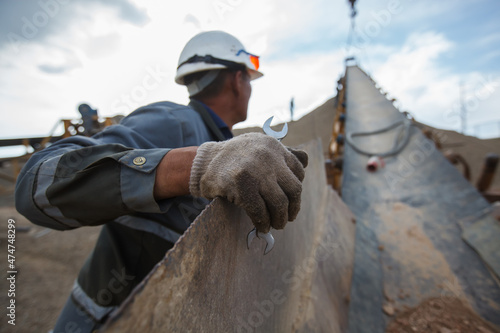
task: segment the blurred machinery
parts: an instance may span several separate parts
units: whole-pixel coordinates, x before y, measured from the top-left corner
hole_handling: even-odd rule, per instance
[[[11,167],[1,169],[11,169],[10,173],[0,172],[0,179],[13,183],[15,182],[22,166],[34,152],[41,150],[47,147],[51,144],[61,139],[77,135],[91,136],[101,131],[106,127],[120,122],[123,117],[120,115],[112,117],[98,117],[97,109],[93,109],[86,103],[78,105],[78,110],[82,117],[78,119],[59,119],[47,136],[43,137],[4,139],[0,140],[0,147],[24,146],[26,152],[20,156],[6,157],[0,159],[0,167],[5,166]],[[63,132],[60,136],[54,134],[61,125],[63,125]]]

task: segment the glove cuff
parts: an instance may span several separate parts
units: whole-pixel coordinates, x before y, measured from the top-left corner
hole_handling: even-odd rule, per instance
[[[202,176],[206,173],[208,166],[213,158],[216,150],[215,147],[221,143],[215,142],[206,142],[199,146],[195,157],[192,164],[190,176],[189,187],[190,192],[192,196],[197,197],[202,197],[201,184],[201,180]]]

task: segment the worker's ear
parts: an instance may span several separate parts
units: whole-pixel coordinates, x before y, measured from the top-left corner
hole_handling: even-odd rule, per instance
[[[232,90],[235,95],[235,96],[239,96],[242,92],[243,91],[246,78],[245,73],[242,72],[244,71],[236,71],[232,76],[231,74],[230,82]]]

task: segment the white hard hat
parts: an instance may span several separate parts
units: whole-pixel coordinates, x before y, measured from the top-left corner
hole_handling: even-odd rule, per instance
[[[247,68],[251,81],[264,75],[258,71],[259,65],[259,57],[247,52],[241,42],[233,36],[227,33],[220,31],[209,31],[200,33],[192,38],[186,45],[180,55],[178,65],[175,82],[182,85],[186,85],[184,81],[185,76],[198,72],[217,70],[234,67],[238,65],[243,65]],[[188,87],[191,96],[205,87]],[[214,79],[216,75],[210,75],[211,81],[207,78],[202,85],[206,86]]]

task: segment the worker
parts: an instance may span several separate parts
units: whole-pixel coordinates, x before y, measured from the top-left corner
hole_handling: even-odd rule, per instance
[[[249,133],[232,138],[232,126],[245,120],[251,91],[250,81],[261,77],[258,57],[249,53],[233,35],[219,31],[208,31],[194,36],[185,46],[180,55],[175,81],[187,87],[190,98],[189,106],[166,102],[158,102],[137,109],[116,125],[110,126],[92,137],[76,136],[62,140],[33,155],[24,167],[16,185],[16,209],[33,223],[56,230],[66,230],[86,226],[103,226],[96,245],[77,277],[69,298],[54,328],[54,332],[90,332],[99,327],[172,247],[210,200],[216,197],[223,197],[244,209],[259,232],[268,232],[270,228],[281,229],[296,217],[300,208],[300,196],[308,155],[303,151],[285,147],[275,139],[260,133]]]

